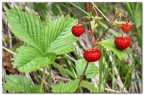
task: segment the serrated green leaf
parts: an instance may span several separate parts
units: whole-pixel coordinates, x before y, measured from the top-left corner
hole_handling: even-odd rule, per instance
[[[90,62],[86,70],[85,74],[87,78],[92,78],[96,76],[97,73],[98,75],[98,69],[94,64],[93,62]],[[76,69],[78,77],[80,77],[83,73],[85,67],[87,63],[87,61],[83,59],[79,59],[76,63]]]
[[[52,12],[56,15],[60,15],[61,14],[61,10],[59,6],[60,5],[58,5],[54,3],[52,3],[51,8]]]
[[[65,18],[64,16],[59,17],[55,20],[49,20],[49,21],[45,23],[46,22],[41,22],[40,17],[29,13],[26,11],[27,12],[22,12],[21,9],[15,9],[15,8],[7,10],[5,7],[6,11],[6,14],[13,33],[20,39],[29,45],[37,49],[46,54],[46,53],[53,52],[57,54],[62,54],[67,53],[73,50],[73,42],[76,41],[76,37],[73,36],[71,32],[71,28],[74,23],[76,23],[76,20],[72,19],[68,14]]]
[[[73,42],[75,42],[77,40],[76,37],[75,38],[71,32],[71,28],[74,23],[76,23],[76,20],[72,19],[69,15],[65,17],[63,16],[60,17],[54,21],[50,20],[47,26],[46,27],[46,31],[47,31],[45,35],[46,36],[45,39],[46,37],[45,44],[46,46],[44,47],[48,47],[45,49],[47,49],[47,53],[50,52],[52,52],[58,54],[62,54],[67,53],[73,50],[74,46],[73,47]]]
[[[25,92],[36,93],[40,92],[40,85],[35,85],[31,87]]]
[[[32,85],[32,83],[30,79],[26,77],[19,75],[9,75],[8,77],[8,74],[5,78],[6,82],[4,85],[4,89],[12,92],[23,92],[28,90]]]
[[[64,73],[74,78],[74,77],[73,73],[69,70],[64,68],[58,64],[56,63],[51,64],[56,68],[62,73]]]
[[[17,9],[13,8],[13,9],[6,10],[6,13],[8,21],[10,25],[10,27],[12,31],[15,35],[16,36],[23,41],[28,44],[40,50],[43,50],[42,40],[41,38],[43,35],[43,33],[41,33],[41,30],[43,30],[42,28],[42,24],[40,20],[40,18],[41,17],[30,14],[26,11],[27,12],[22,12],[21,9]]]
[[[25,72],[29,72],[34,71],[40,68],[40,67],[44,67],[48,65],[53,63],[54,60],[51,59],[47,57],[40,57],[36,58],[33,60],[22,66],[18,68],[20,70],[18,71]]]
[[[59,17],[55,20],[50,20],[47,22],[41,22],[40,17],[33,14],[31,14],[26,11],[27,12],[23,12],[21,11],[23,10],[14,8],[12,9],[8,9],[4,8],[6,9],[6,14],[13,33],[20,39],[29,45],[31,46],[24,48],[20,48],[17,55],[15,55],[14,60],[14,66],[19,68],[18,69],[22,72],[28,72],[33,71],[40,68],[40,67],[45,66],[50,64],[54,61],[53,57],[51,60],[50,56],[44,57],[45,55],[50,53],[61,54],[67,53],[73,50],[74,46],[73,47],[73,42],[76,41],[76,37],[73,36],[71,32],[71,28],[74,23],[76,23],[76,20],[72,19],[68,14],[65,18],[64,16]]]
[[[14,55],[14,61],[13,65],[14,67],[18,67],[18,68],[26,64],[32,60],[38,57],[41,57],[43,54],[41,52],[34,48],[29,46],[21,46],[21,47],[17,49],[17,53],[18,54]]]
[[[128,56],[127,53],[123,50],[118,50],[115,45],[114,42],[114,40],[112,39],[107,39],[109,40],[105,40],[101,42],[98,42],[99,44],[103,46],[103,47],[113,51],[118,57],[121,61],[122,58],[126,58],[127,60]]]
[[[94,87],[95,86],[90,83],[91,82],[83,81],[82,81],[81,84],[82,87],[86,88],[92,92],[98,92],[98,89]]]
[[[34,92],[35,93],[40,91],[40,85],[32,85],[32,81],[28,78],[24,76],[20,75],[8,75],[6,76],[5,77],[6,83],[4,85],[4,89],[12,92]]]
[[[78,79],[76,80],[72,80],[66,83],[62,82],[55,84],[52,89],[52,92],[58,92],[56,93],[65,92],[70,92],[68,93],[73,92],[78,88],[78,84],[79,80]]]
[[[27,47],[23,46],[21,46],[17,51],[19,52],[15,55],[14,56],[14,64],[13,62],[14,67],[18,67],[18,70],[22,72],[29,72],[34,71],[40,68],[41,67],[46,66],[54,62],[54,60],[56,57],[56,55],[51,53],[51,54],[44,55],[36,49],[32,47],[28,46]]]

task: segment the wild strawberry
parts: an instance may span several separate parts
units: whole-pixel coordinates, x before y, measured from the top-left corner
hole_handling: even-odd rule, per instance
[[[98,49],[94,48],[90,49],[92,48],[90,48],[85,51],[84,52],[84,56],[85,60],[87,60],[89,62],[93,62],[99,60],[101,56],[101,53]]]
[[[72,30],[73,36],[74,34],[77,38],[78,37],[83,34],[84,30],[84,28],[81,24],[77,24],[73,26],[71,30]]]
[[[123,23],[121,27],[121,29],[125,32],[129,32],[131,29],[131,24],[129,23]]]
[[[126,48],[130,45],[131,41],[129,37],[122,36],[124,37],[120,36],[118,37],[116,37],[114,42],[117,48],[120,50],[126,49]]]

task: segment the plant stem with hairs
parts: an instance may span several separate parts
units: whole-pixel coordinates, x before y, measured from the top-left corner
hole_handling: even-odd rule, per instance
[[[40,88],[40,92],[43,92],[43,84],[45,77],[45,71],[46,67],[44,67],[43,70],[41,82]]]
[[[78,84],[78,88],[79,87],[84,77],[86,70],[88,66],[89,62],[87,62],[87,63],[84,70],[82,75]]]
[[[112,22],[102,35],[103,36],[99,36],[101,37],[97,39],[94,43],[95,44],[99,42],[108,31],[113,25],[114,22],[116,18],[119,13],[118,12],[115,16],[113,21]]]

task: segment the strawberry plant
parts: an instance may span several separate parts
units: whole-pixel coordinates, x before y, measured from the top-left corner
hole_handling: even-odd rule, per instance
[[[133,29],[133,23],[129,19],[129,15],[126,14],[119,9],[115,8],[112,20],[109,20],[99,8],[91,1],[91,8],[89,12],[86,12],[75,4],[73,3],[68,3],[85,13],[86,15],[83,14],[81,18],[77,19],[71,16],[71,14],[64,14],[60,6],[60,5],[52,2],[50,14],[51,13],[56,16],[50,16],[47,12],[47,7],[46,3],[36,3],[34,8],[37,10],[37,14],[33,11],[23,10],[19,7],[10,7],[4,6],[5,15],[8,22],[8,27],[15,37],[21,41],[22,45],[17,48],[15,52],[5,49],[6,50],[13,54],[13,62],[12,64],[14,68],[17,68],[18,74],[4,76],[3,81],[4,79],[3,88],[4,90],[9,92],[26,93],[46,92],[51,93],[69,93],[100,92],[104,92],[107,85],[108,77],[109,73],[112,76],[110,80],[112,80],[112,89],[116,90],[115,86],[115,82],[121,82],[117,83],[120,87],[121,92],[126,92],[126,88],[125,86],[127,82],[129,73],[135,65],[129,65],[132,67],[127,67],[123,63],[127,61],[130,56],[127,52],[131,51],[133,42],[129,34]],[[126,76],[124,84],[122,85],[119,74],[121,67],[124,74],[120,76]],[[81,44],[80,41],[85,41],[82,44],[82,49],[77,51],[80,47],[75,44]],[[68,8],[67,2],[66,4],[61,2],[61,6]],[[123,62],[120,64],[116,64],[116,61]],[[110,31],[111,38],[107,36]],[[111,30],[116,28],[117,32]],[[95,84],[90,83],[95,80]],[[96,31],[100,29],[102,32]],[[105,30],[100,28],[105,27]],[[117,71],[116,66],[119,66]],[[125,67],[123,68],[122,67],[123,64]],[[128,72],[127,74],[124,71]]]
[[[70,31],[71,31],[71,26],[77,21],[73,19],[69,16],[69,15],[65,17],[63,16],[60,17],[54,21],[52,20],[47,21],[49,22],[41,22],[39,16],[35,16],[34,14],[31,14],[26,11],[27,12],[22,12],[22,10],[18,8],[7,9],[6,7],[5,7],[7,18],[9,22],[12,32],[20,39],[24,42],[28,44],[17,49],[17,53],[18,54],[14,55],[14,60],[13,64],[15,68],[16,66],[20,72],[30,72],[35,71],[41,67],[44,67],[49,65],[53,63],[57,55],[63,54],[69,52],[73,50],[73,42],[77,40],[76,39],[72,34]]]

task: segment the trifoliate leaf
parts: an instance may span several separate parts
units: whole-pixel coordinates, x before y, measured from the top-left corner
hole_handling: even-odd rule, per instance
[[[70,92],[68,93],[73,92],[78,88],[78,84],[79,80],[77,78],[76,80],[72,80],[66,83],[62,82],[55,84],[52,88],[52,92],[58,92],[56,93],[66,92]]]

